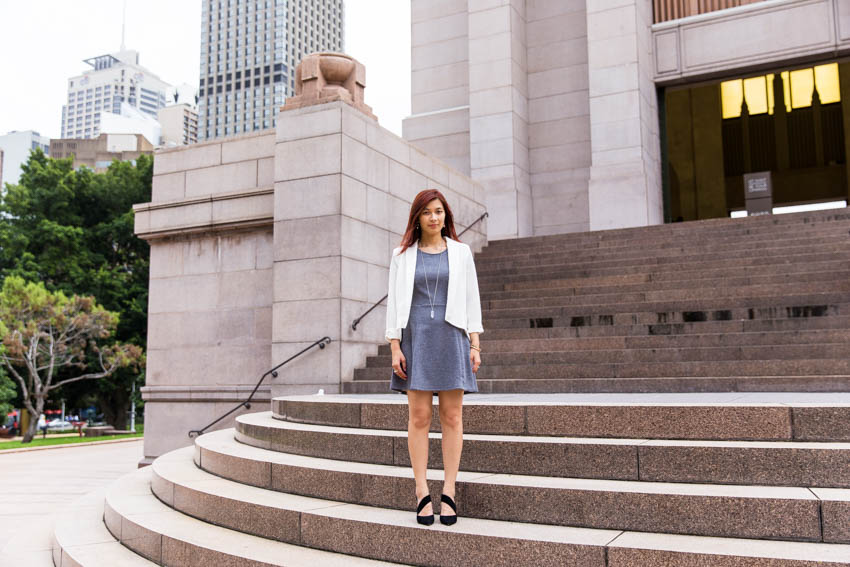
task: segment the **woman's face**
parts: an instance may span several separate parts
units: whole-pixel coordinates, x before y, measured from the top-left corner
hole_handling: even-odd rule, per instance
[[[422,235],[431,237],[435,235],[439,235],[442,229],[445,225],[445,212],[442,203],[439,199],[432,199],[425,207],[419,217],[418,221],[421,227]]]

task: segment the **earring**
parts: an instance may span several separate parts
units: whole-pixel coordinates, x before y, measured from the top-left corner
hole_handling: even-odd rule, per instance
[[[420,226],[418,222],[415,226],[415,227],[417,230],[420,229]]]

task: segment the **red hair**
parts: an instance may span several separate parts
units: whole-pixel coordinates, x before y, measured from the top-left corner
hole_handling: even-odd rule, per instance
[[[436,199],[440,200],[445,211],[445,223],[441,231],[441,236],[447,236],[455,241],[459,241],[458,237],[455,230],[452,211],[443,195],[439,190],[433,189],[426,189],[418,193],[412,202],[407,227],[401,239],[401,254],[415,242],[419,240],[421,236],[421,230],[416,227],[418,218],[422,213],[427,204]]]

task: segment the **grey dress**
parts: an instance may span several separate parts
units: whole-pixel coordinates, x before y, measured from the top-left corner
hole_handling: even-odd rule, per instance
[[[407,381],[392,373],[391,390],[404,392],[410,390],[437,391],[463,389],[465,393],[477,392],[478,388],[470,359],[470,343],[465,331],[452,325],[445,321],[449,269],[447,250],[436,254],[425,253],[417,248],[417,254],[413,293],[408,324],[402,331],[400,346],[406,361]],[[430,318],[431,306],[426,288],[426,273],[430,291],[433,296],[434,318]],[[437,282],[438,264],[439,268],[439,281]]]

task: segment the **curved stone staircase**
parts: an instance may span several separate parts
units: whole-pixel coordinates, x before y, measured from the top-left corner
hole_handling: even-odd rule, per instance
[[[494,242],[476,256],[484,314],[484,363],[478,376],[481,393],[467,396],[464,406],[465,440],[456,494],[461,518],[455,526],[419,526],[414,519],[414,486],[406,443],[406,398],[388,393],[389,350],[382,346],[346,386],[351,395],[295,396],[273,400],[271,411],[240,416],[234,429],[212,432],[79,502],[74,513],[56,522],[54,562],[57,567],[180,566],[457,565],[615,567],[797,567],[850,565],[850,392],[850,211],[846,210],[694,223]],[[428,475],[433,498],[438,501],[442,474],[438,416],[435,408]]]
[[[633,566],[771,566],[850,565],[850,407],[848,395],[827,403],[825,395],[809,394],[809,402],[790,402],[781,394],[679,395],[471,395],[464,408],[465,441],[456,495],[462,517],[454,527],[417,525],[414,516],[414,487],[406,445],[407,402],[401,395],[376,396],[296,396],[273,400],[272,411],[239,416],[236,428],[202,435],[193,446],[162,456],[150,466],[117,481],[104,495],[89,497],[85,519],[57,523],[57,566],[156,565],[179,566],[377,565],[381,564],[610,567]],[[439,498],[441,470],[436,407],[429,464],[432,497]]]

